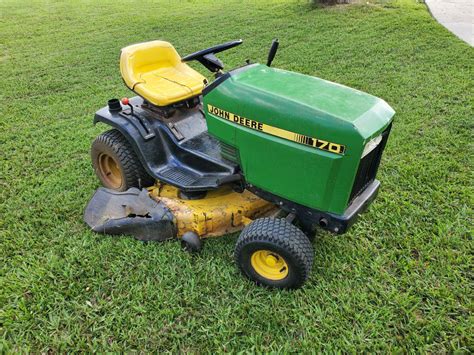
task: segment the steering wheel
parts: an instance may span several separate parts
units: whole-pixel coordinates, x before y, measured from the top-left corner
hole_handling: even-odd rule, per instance
[[[186,62],[194,60],[198,61],[211,71],[216,72],[223,69],[223,64],[214,54],[224,51],[242,44],[243,40],[239,40],[231,41],[202,50],[193,53],[186,56],[182,58],[182,62]]]

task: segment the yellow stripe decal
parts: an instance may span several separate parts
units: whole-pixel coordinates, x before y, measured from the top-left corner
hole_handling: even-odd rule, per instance
[[[311,146],[318,149],[338,154],[343,154],[345,151],[345,146],[343,145],[330,142],[312,137],[299,134],[269,125],[253,120],[237,115],[208,104],[207,107],[210,114],[227,120],[239,125],[275,136],[281,138],[305,145]]]

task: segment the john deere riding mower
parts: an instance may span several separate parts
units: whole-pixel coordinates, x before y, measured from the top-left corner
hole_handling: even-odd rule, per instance
[[[382,154],[389,134],[394,111],[385,101],[359,91],[317,78],[270,67],[278,47],[276,39],[272,44],[266,65],[247,61],[245,65],[226,72],[216,54],[242,44],[241,40],[218,45],[181,58],[170,43],[159,41],[135,44],[121,50],[120,69],[125,85],[138,95],[130,99],[113,99],[95,114],[94,123],[101,122],[114,127],[93,141],[91,152],[93,167],[103,186],[97,190],[86,209],[84,219],[94,231],[111,234],[130,234],[141,240],[164,240],[178,238],[186,249],[198,252],[203,238],[216,237],[242,230],[235,246],[235,262],[245,275],[261,285],[284,288],[299,288],[308,278],[313,263],[313,252],[310,240],[317,227],[339,234],[345,232],[358,216],[375,198],[380,184],[375,178]],[[185,63],[196,60],[213,73],[215,78],[212,83]]]

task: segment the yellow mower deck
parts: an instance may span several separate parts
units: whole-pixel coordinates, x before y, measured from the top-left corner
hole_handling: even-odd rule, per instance
[[[164,203],[172,212],[176,219],[176,224],[178,237],[180,237],[185,233],[190,231],[194,232],[202,238],[211,237],[216,237],[241,230],[244,227],[254,219],[270,215],[277,212],[278,208],[274,205],[256,196],[247,190],[241,193],[234,192],[229,186],[225,186],[217,190],[209,191],[203,199],[192,200],[180,198],[178,188],[158,182],[149,189],[150,196],[157,201]]]

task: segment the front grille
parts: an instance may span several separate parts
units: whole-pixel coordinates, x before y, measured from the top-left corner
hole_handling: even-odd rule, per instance
[[[379,145],[368,154],[360,161],[356,177],[353,186],[349,200],[349,204],[372,182],[375,180],[376,175],[380,162],[383,151],[387,142],[391,127],[391,123],[388,128],[382,133],[382,140]]]

